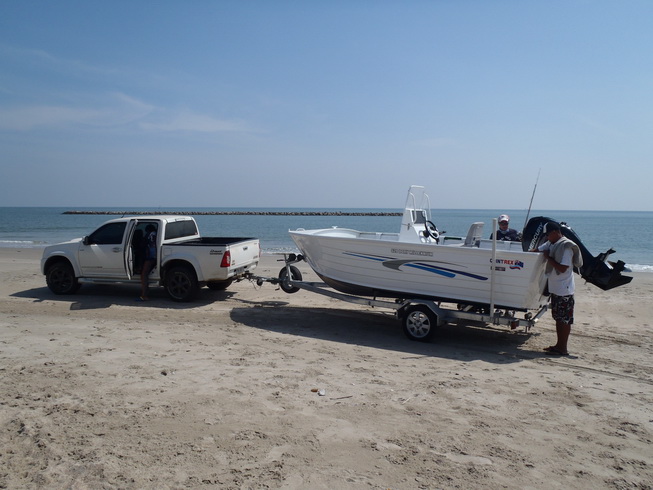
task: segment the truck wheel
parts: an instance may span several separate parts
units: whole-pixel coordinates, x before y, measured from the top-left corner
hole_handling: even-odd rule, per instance
[[[196,298],[199,288],[199,284],[195,272],[191,268],[184,266],[176,266],[167,271],[165,275],[165,287],[168,294],[172,300],[179,302],[189,302]]]
[[[279,283],[282,290],[287,293],[291,294],[297,292],[300,288],[293,286],[289,284],[287,268],[285,266],[279,273]],[[291,276],[291,280],[296,281],[302,281],[302,274],[297,267],[290,265]]]
[[[414,305],[407,308],[402,318],[403,329],[405,334],[410,340],[419,341],[428,341],[433,335],[437,325],[437,316],[431,309],[424,305]]]
[[[222,281],[212,281],[207,283],[207,287],[212,290],[217,291],[225,290],[226,289],[232,284],[234,278],[230,278],[230,279]]]
[[[66,261],[59,261],[48,268],[46,274],[46,282],[50,290],[54,293],[60,295],[72,294],[78,290],[80,286],[74,274],[74,271],[71,265]]]

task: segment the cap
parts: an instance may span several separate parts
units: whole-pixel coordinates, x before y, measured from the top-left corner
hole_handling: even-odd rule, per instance
[[[505,214],[503,214],[499,216],[498,221],[501,222],[505,221],[508,222],[510,221],[510,219],[509,215]]]
[[[561,228],[560,228],[559,224],[551,221],[546,224],[544,230],[545,234],[547,234],[553,231],[560,231]]]

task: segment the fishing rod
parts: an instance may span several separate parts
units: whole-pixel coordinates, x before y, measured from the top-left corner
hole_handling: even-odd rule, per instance
[[[533,200],[536,190],[539,179],[541,168],[538,171],[538,173],[535,185],[532,194],[530,201],[528,210],[526,218],[524,225],[524,229],[525,228],[528,221],[532,205]]]

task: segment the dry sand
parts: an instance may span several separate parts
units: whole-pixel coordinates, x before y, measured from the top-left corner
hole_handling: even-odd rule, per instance
[[[391,312],[352,305],[302,291],[290,296],[271,284],[235,283],[225,293],[203,289],[198,302],[183,305],[169,301],[162,290],[154,290],[151,303],[135,303],[139,289],[131,286],[83,286],[75,296],[54,296],[39,273],[40,250],[1,249],[0,254],[0,390],[0,488],[20,488],[352,488],[407,489],[432,488],[653,488],[653,377],[652,312],[653,274],[636,274],[632,284],[606,293],[578,279],[576,324],[570,341],[571,357],[549,357],[541,349],[554,342],[554,325],[548,313],[530,333],[460,324],[444,326],[432,343],[409,342]],[[281,265],[268,256],[257,273],[275,276]],[[305,264],[299,267],[307,278],[314,277]]]

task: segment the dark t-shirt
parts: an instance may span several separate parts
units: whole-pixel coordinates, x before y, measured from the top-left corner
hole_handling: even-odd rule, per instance
[[[152,231],[153,232],[148,233],[145,239],[145,260],[156,260],[156,232]]]
[[[521,241],[521,237],[520,237],[518,232],[514,229],[509,228],[504,231],[500,229],[497,230],[497,241]],[[490,239],[494,238],[491,234]]]

